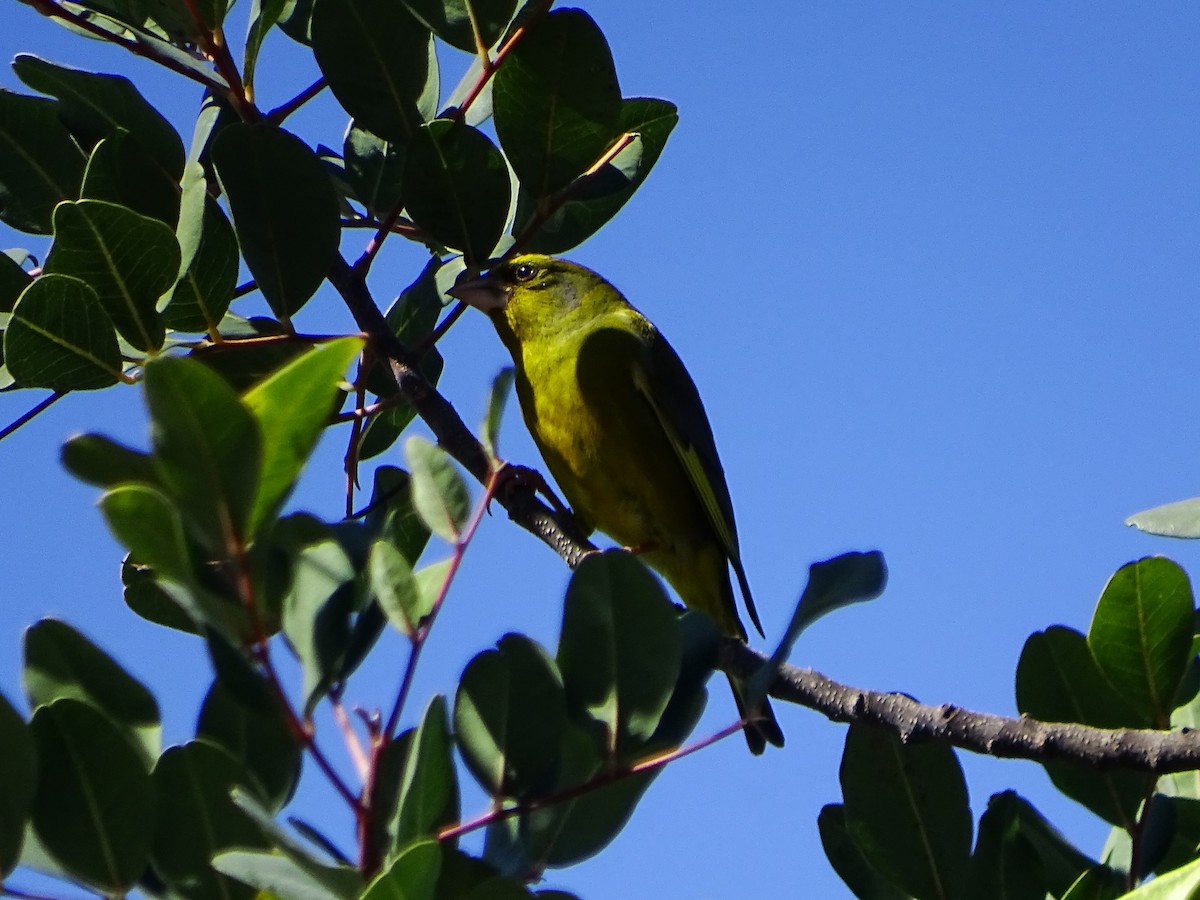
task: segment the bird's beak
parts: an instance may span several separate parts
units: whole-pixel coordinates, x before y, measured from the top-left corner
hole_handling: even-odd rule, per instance
[[[510,293],[508,288],[498,279],[492,276],[477,276],[460,281],[446,293],[486,313],[502,310],[508,302]]]

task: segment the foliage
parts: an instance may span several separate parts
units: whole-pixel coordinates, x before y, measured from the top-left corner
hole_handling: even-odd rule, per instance
[[[106,894],[196,897],[524,897],[545,868],[568,866],[605,848],[665,764],[737,730],[740,723],[685,747],[704,707],[719,640],[702,614],[680,615],[639,560],[623,550],[587,555],[572,574],[556,648],[506,633],[467,664],[453,697],[434,696],[414,715],[411,679],[482,515],[510,478],[494,448],[511,372],[497,377],[480,441],[453,455],[484,487],[475,498],[447,451],[417,436],[403,444],[408,469],[376,465],[369,502],[355,513],[354,492],[364,463],[394,446],[434,391],[444,363],[434,344],[457,317],[444,292],[459,273],[521,250],[560,252],[578,245],[613,218],[654,167],[678,118],[671,102],[623,96],[607,41],[588,13],[538,0],[258,0],[250,5],[239,63],[226,36],[228,3],[209,0],[28,0],[68,28],[144,56],[207,92],[188,145],[129,80],[20,55],[13,68],[32,94],[0,91],[0,222],[49,241],[42,266],[23,249],[0,254],[0,389],[75,392],[140,385],[152,428],[147,450],[86,433],[63,446],[65,468],[100,491],[103,516],[123,547],[123,600],[137,615],[205,642],[214,675],[191,738],[165,748],[155,693],[68,623],[46,618],[25,632],[26,715],[0,695],[0,876],[33,867]],[[1175,898],[1197,891],[1200,799],[1194,780],[1045,763],[1057,788],[1115,827],[1103,860],[1079,852],[1022,796],[995,794],[974,826],[963,774],[950,746],[908,743],[891,730],[852,724],[840,773],[843,802],[820,811],[819,830],[831,863],[859,897],[1115,897],[1160,873],[1130,896]],[[1105,590],[1087,635],[1057,625],[1030,637],[1017,667],[1017,706],[1029,717],[1109,728],[1195,725],[1200,684],[1193,642],[1195,603],[1186,575],[1171,561],[1151,557],[1121,568]],[[330,765],[311,723],[318,704],[337,704],[388,624],[410,645],[403,681],[391,709],[366,719],[362,784],[350,784]],[[868,552],[815,564],[786,637],[749,685],[766,692],[799,632],[821,615],[879,594],[887,577],[881,555]],[[349,425],[347,514],[328,519],[285,507],[319,437],[332,425]],[[311,825],[281,825],[306,756],[331,783],[358,821],[354,861]],[[272,111],[254,105],[260,48],[274,31],[312,52],[323,78]],[[365,287],[371,265],[389,237],[427,247],[430,261],[384,316]],[[297,108],[327,89],[349,117],[340,153],[283,127]],[[306,307],[338,294],[367,335],[308,336],[295,323]],[[1194,500],[1134,517],[1155,533],[1197,537]],[[276,653],[292,653],[305,673],[301,696],[288,696],[276,672]],[[487,813],[464,820],[459,781],[471,776],[492,801]],[[462,851],[457,838],[478,829],[487,835],[481,859]],[[372,236],[353,265],[340,249],[359,228]],[[444,60],[468,58],[456,87],[443,90]],[[233,310],[258,293],[271,315],[246,317]]]

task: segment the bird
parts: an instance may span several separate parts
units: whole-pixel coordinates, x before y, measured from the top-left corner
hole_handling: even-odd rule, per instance
[[[746,642],[747,633],[739,617],[729,569],[733,569],[751,622],[763,634],[740,553],[731,499],[707,414],[697,389],[683,362],[659,330],[601,275],[572,261],[541,254],[521,254],[495,264],[482,275],[466,275],[447,293],[487,314],[514,361],[516,389],[524,421],[585,536],[597,529],[634,552],[669,583],[686,607],[709,614],[723,633]],[[767,743],[783,746],[783,734],[766,697],[747,707],[744,682],[729,676],[750,751],[761,755]]]

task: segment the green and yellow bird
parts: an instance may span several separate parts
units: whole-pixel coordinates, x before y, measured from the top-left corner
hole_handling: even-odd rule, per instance
[[[488,314],[515,363],[516,387],[524,419],[550,470],[586,534],[597,528],[632,550],[665,577],[688,607],[710,614],[724,633],[746,640],[746,632],[738,616],[728,568],[736,574],[750,618],[762,634],[739,551],[732,504],[708,419],[698,392],[682,361],[656,327],[599,274],[569,261],[533,254],[518,256],[456,286],[449,293]],[[784,737],[766,700],[748,712],[742,699],[742,685],[730,678],[750,749],[758,755],[768,742],[782,747]]]

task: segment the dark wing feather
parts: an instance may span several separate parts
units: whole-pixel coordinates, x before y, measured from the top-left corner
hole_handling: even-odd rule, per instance
[[[635,371],[635,382],[652,407],[706,512],[710,523],[737,576],[749,616],[761,635],[763,631],[740,556],[732,503],[710,425],[697,389],[681,359],[663,336],[651,327],[642,371]]]

